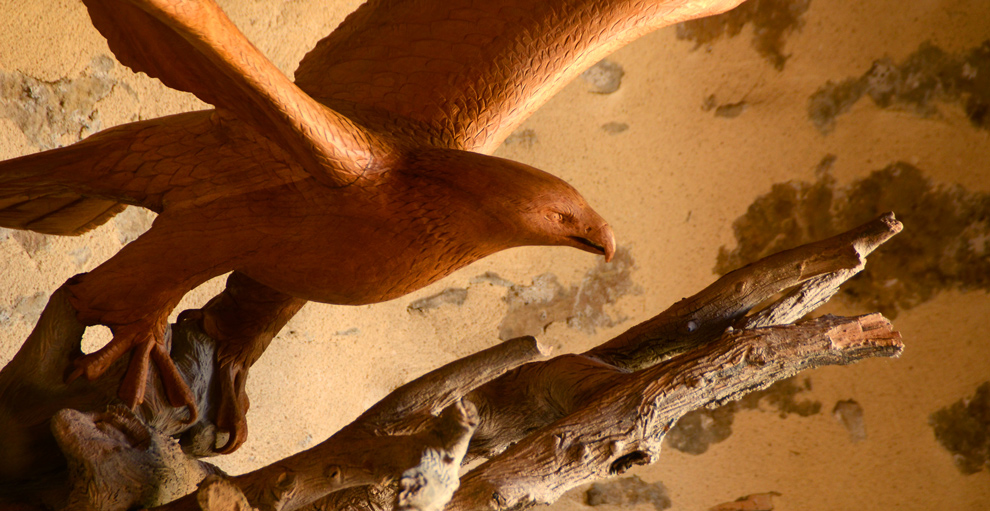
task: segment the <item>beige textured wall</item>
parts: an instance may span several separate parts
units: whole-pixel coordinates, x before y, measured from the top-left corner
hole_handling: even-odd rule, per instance
[[[249,385],[251,438],[239,452],[218,462],[238,473],[317,443],[396,386],[440,364],[496,343],[499,332],[531,328],[543,311],[552,321],[540,337],[563,351],[582,350],[624,330],[710,282],[721,252],[759,253],[768,244],[823,236],[890,206],[905,220],[904,241],[866,271],[875,273],[829,307],[835,312],[858,313],[879,309],[893,317],[907,344],[903,358],[814,371],[745,404],[697,419],[701,428],[682,437],[700,456],[669,447],[660,464],[633,472],[645,482],[623,478],[590,494],[579,488],[555,506],[573,511],[603,500],[605,511],[624,506],[663,509],[660,481],[674,509],[703,509],[753,493],[776,491],[776,510],[889,509],[990,510],[989,470],[965,476],[935,438],[929,415],[973,394],[990,376],[990,344],[984,327],[990,311],[990,115],[979,109],[990,103],[990,48],[976,51],[990,36],[990,7],[986,0],[782,0],[752,4],[736,19],[742,31],[708,40],[720,25],[687,28],[704,42],[679,39],[673,27],[642,38],[609,58],[624,70],[618,90],[603,95],[584,79],[571,84],[522,126],[497,153],[548,170],[574,184],[613,225],[627,262],[604,272],[596,258],[568,248],[516,249],[488,258],[416,294],[383,304],[350,308],[310,304],[293,320],[252,371]],[[0,2],[0,157],[7,158],[62,144],[115,124],[202,107],[202,103],[116,64],[78,1]],[[95,267],[149,225],[150,215],[132,210],[93,232],[72,240],[0,231],[0,363],[6,363],[26,336],[48,294],[71,275]],[[286,72],[359,1],[229,0],[221,3],[247,35]],[[862,430],[847,430],[832,414],[837,402],[852,399],[862,408]],[[813,95],[818,104],[847,106],[824,133],[808,114]],[[191,294],[180,308],[199,305],[218,290],[216,281]],[[458,300],[414,302],[452,287]],[[826,94],[814,96],[823,86],[860,78]],[[796,15],[796,24],[763,14],[786,11]],[[743,241],[738,244],[732,227],[736,219]],[[603,299],[601,283],[617,296]],[[511,300],[505,281],[518,285]],[[520,305],[520,294],[532,298],[529,307]],[[503,279],[476,279],[489,271]]]

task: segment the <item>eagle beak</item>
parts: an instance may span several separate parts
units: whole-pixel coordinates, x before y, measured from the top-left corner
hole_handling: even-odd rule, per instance
[[[577,247],[583,250],[605,256],[605,262],[610,262],[614,256],[615,248],[615,239],[611,228],[606,222],[596,229],[589,232],[584,237],[572,236],[570,238],[577,242]]]

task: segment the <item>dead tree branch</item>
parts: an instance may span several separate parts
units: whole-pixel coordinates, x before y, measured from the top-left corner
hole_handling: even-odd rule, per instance
[[[578,485],[623,472],[633,465],[653,463],[658,459],[663,437],[682,415],[701,406],[716,406],[806,369],[829,364],[846,364],[869,357],[898,355],[901,350],[900,337],[882,316],[876,314],[857,318],[826,317],[794,325],[754,330],[728,332],[715,342],[652,367],[631,373],[614,372],[609,376],[610,384],[580,403],[576,409],[564,417],[528,436],[466,475],[448,510],[515,509],[533,504],[553,502],[564,492]]]

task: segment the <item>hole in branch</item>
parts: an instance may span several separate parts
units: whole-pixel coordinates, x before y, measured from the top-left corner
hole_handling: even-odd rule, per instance
[[[649,463],[649,456],[645,453],[641,451],[634,451],[615,460],[611,465],[609,469],[610,476],[624,473],[630,468],[635,465],[643,465]]]
[[[87,326],[84,332],[81,342],[81,349],[84,354],[89,354],[98,350],[108,344],[113,337],[112,332],[106,326],[100,325]]]

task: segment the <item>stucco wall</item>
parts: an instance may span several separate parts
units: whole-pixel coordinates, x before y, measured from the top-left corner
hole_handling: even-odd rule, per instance
[[[750,3],[726,21],[663,29],[615,53],[599,74],[614,80],[602,93],[602,80],[576,80],[527,121],[496,154],[546,169],[572,183],[611,222],[623,254],[610,267],[588,254],[565,248],[518,248],[483,260],[414,295],[374,306],[346,307],[309,304],[282,332],[250,374],[250,440],[238,452],[217,462],[235,474],[319,442],[396,386],[436,366],[497,342],[500,334],[535,333],[559,350],[578,351],[609,338],[710,283],[716,268],[723,271],[765,251],[832,234],[885,209],[895,209],[906,230],[872,259],[866,275],[829,306],[832,311],[851,314],[879,310],[894,318],[907,346],[902,358],[813,371],[740,404],[695,418],[658,465],[634,471],[643,482],[623,478],[611,486],[573,491],[555,507],[574,510],[590,504],[701,510],[748,494],[775,491],[776,510],[911,509],[984,510],[990,508],[990,466],[973,451],[956,456],[967,476],[936,438],[935,429],[951,438],[967,416],[961,405],[931,419],[933,413],[977,394],[978,385],[990,379],[990,342],[984,329],[990,303],[990,8],[985,0],[782,0]],[[7,158],[65,144],[116,124],[204,107],[197,100],[117,64],[78,1],[0,3],[0,157]],[[132,209],[92,233],[72,239],[0,231],[0,364],[8,361],[28,333],[48,294],[72,274],[91,269],[149,226],[152,215]],[[250,39],[286,72],[359,1],[233,1],[221,3]],[[189,295],[179,309],[200,305],[219,289],[216,281]]]

